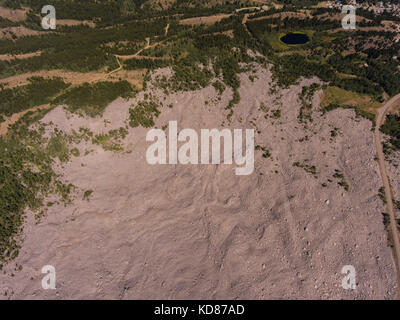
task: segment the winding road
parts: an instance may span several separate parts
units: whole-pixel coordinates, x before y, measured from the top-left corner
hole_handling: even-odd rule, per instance
[[[400,248],[399,233],[397,229],[397,226],[394,208],[392,198],[392,193],[389,179],[386,168],[385,159],[383,151],[382,141],[382,137],[381,133],[379,129],[383,123],[385,119],[387,114],[393,106],[400,102],[400,93],[391,99],[378,110],[378,112],[374,134],[376,150],[379,161],[380,172],[383,184],[385,191],[386,202],[388,213],[390,217],[390,223],[393,242],[393,252],[396,268],[397,270],[398,298],[400,298]]]
[[[121,64],[119,59],[125,59],[142,58],[156,60],[168,60],[168,58],[161,57],[143,56],[139,56],[140,53],[145,50],[151,48],[155,47],[164,42],[165,41],[162,41],[156,42],[151,45],[150,44],[150,38],[146,38],[146,45],[138,51],[135,53],[131,55],[121,55],[113,54],[116,59],[119,66],[117,69],[110,71],[107,75],[107,76],[119,71],[122,70],[123,66]],[[166,29],[167,33],[168,29]]]

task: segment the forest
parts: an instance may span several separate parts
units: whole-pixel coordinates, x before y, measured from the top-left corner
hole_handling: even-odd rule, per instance
[[[101,115],[107,105],[119,97],[128,98],[133,95],[133,89],[129,82],[125,81],[114,82],[106,81],[91,84],[87,83],[74,87],[61,94],[51,101],[52,105],[66,105],[70,111],[75,112],[81,111],[90,116]]]
[[[32,77],[28,79],[29,84],[23,86],[12,88],[5,88],[0,86],[0,114],[9,116],[15,113],[17,113],[35,106],[46,104],[50,102],[52,97],[66,88],[70,85],[66,83],[60,78],[47,79],[40,77]],[[42,89],[46,87],[46,91]]]

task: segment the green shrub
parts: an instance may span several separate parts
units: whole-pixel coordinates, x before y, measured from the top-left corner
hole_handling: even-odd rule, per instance
[[[73,185],[66,185],[59,181],[59,177],[54,171],[52,167],[55,157],[62,156],[64,149],[56,147],[56,140],[52,140],[49,147],[46,143],[46,139],[42,137],[42,131],[29,130],[25,124],[18,128],[14,127],[15,132],[10,132],[7,138],[0,137],[0,264],[13,259],[18,255],[20,244],[19,236],[23,229],[23,224],[25,215],[23,211],[27,208],[37,212],[42,205],[44,198],[50,194],[58,194],[65,203],[69,202],[69,195]]]
[[[386,116],[386,118],[384,124],[380,127],[380,131],[384,133],[385,134],[390,136],[390,140],[389,141],[394,149],[396,150],[400,150],[400,115],[390,114]]]
[[[130,127],[137,127],[140,125],[147,128],[154,126],[154,122],[153,118],[154,116],[158,117],[160,113],[157,107],[157,104],[153,101],[141,101],[134,107],[129,109],[130,117]]]

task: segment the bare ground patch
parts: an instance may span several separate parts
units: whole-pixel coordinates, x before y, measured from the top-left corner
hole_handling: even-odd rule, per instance
[[[0,54],[0,60],[5,61],[10,61],[14,59],[24,59],[36,56],[40,56],[41,54],[41,52],[39,51],[37,52],[35,52],[23,54]]]
[[[213,24],[220,21],[225,18],[227,18],[231,16],[231,14],[217,14],[219,15],[208,16],[191,18],[180,20],[180,24],[185,25],[192,25],[209,24]]]
[[[3,7],[0,7],[0,17],[16,22],[22,21],[25,20],[27,11],[28,11],[28,8],[21,9],[17,9],[15,10]]]
[[[64,26],[72,26],[83,25],[87,25],[93,28],[97,25],[94,22],[86,20],[82,20],[64,19],[57,19],[57,25]]]
[[[143,79],[144,70],[134,70],[130,71],[122,70],[117,73],[110,75],[104,72],[89,72],[87,73],[73,72],[61,70],[49,70],[47,71],[41,71],[21,74],[6,78],[0,80],[0,84],[4,84],[8,88],[25,85],[29,83],[28,78],[35,76],[47,78],[57,77],[61,77],[64,81],[72,84],[73,85],[78,85],[86,82],[91,83],[101,81],[118,81],[120,77],[126,79],[133,84],[136,85]]]
[[[260,68],[251,82],[246,74],[241,75],[240,102],[235,108],[231,124],[227,124],[225,107],[233,93],[227,89],[220,98],[212,86],[192,92],[173,93],[167,96],[150,86],[149,90],[164,103],[155,125],[160,129],[171,120],[177,120],[179,129],[191,128],[197,131],[203,128],[256,128],[255,143],[269,149],[272,157],[266,159],[256,152],[255,171],[251,176],[235,176],[233,165],[149,165],[145,160],[147,128],[130,128],[124,143],[124,152],[106,152],[101,147],[83,143],[79,147],[82,151],[94,149],[87,154],[83,153],[58,170],[81,190],[93,190],[90,202],[78,197],[71,206],[54,205],[39,226],[28,220],[24,244],[16,261],[25,267],[14,276],[0,275],[0,287],[13,289],[13,298],[172,299],[263,299],[271,298],[307,299],[394,299],[396,294],[396,276],[392,255],[382,221],[383,203],[376,194],[381,182],[379,177],[370,122],[356,117],[352,110],[335,110],[324,115],[316,111],[320,103],[320,93],[313,98],[313,121],[306,130],[298,121],[300,87],[318,80],[303,80],[301,84],[270,95],[271,73]],[[126,125],[130,105],[144,99],[144,91],[128,102],[119,99],[110,104],[102,117],[84,118],[70,114],[59,107],[48,113],[43,120],[68,133],[85,126],[97,134]],[[41,268],[48,264],[55,265],[57,272],[57,290],[40,290]],[[357,290],[344,290],[341,286],[343,265],[353,264],[357,272]],[[316,165],[316,177],[293,164],[297,161]],[[333,177],[336,169],[342,172],[350,188],[347,192]],[[280,109],[280,117],[270,117],[275,109]],[[339,135],[332,137],[331,132],[336,128]]]
[[[16,27],[9,27],[0,29],[0,38],[5,38],[10,39],[27,36],[34,36],[39,35],[45,33],[41,31],[32,30],[22,26],[18,26]]]

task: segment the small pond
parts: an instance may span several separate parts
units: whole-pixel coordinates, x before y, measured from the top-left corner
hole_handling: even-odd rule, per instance
[[[283,43],[292,45],[293,44],[302,44],[306,43],[310,40],[307,34],[301,33],[288,33],[280,38],[280,39]]]

